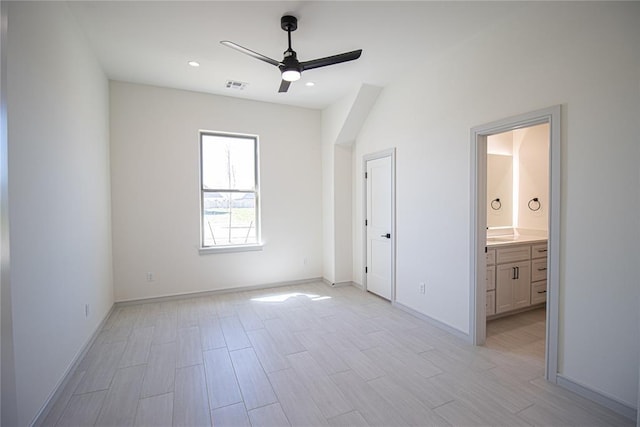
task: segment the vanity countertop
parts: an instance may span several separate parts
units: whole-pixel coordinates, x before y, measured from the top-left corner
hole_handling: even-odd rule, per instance
[[[548,240],[546,237],[529,235],[503,235],[501,236],[495,236],[487,237],[486,243],[488,247],[504,246],[511,245],[521,244],[526,243],[544,243]]]

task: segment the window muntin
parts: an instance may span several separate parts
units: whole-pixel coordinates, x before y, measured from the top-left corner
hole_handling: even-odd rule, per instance
[[[260,244],[258,166],[258,140],[256,136],[219,133],[215,132],[201,132],[200,137],[201,169],[201,248],[236,247],[246,245],[256,245]]]

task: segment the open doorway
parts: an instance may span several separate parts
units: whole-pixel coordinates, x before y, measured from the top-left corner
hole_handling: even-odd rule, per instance
[[[540,317],[544,317],[544,340],[545,377],[551,381],[556,382],[558,358],[557,342],[558,323],[560,194],[560,105],[476,127],[472,131],[472,163],[471,286],[471,332],[474,345],[484,345],[487,337],[487,315],[494,318],[532,308],[542,307],[546,298],[546,310],[523,320],[536,322]],[[544,150],[535,145],[536,156],[545,158],[548,168],[545,172],[547,181],[541,185],[531,186],[531,174],[526,165],[513,161],[514,153],[519,157],[530,157],[522,149],[523,136],[537,134],[546,134],[548,143]],[[512,153],[502,152],[503,156],[511,155],[511,159],[495,159],[487,154],[492,139],[502,140],[498,145],[509,148]],[[499,188],[488,188],[489,180],[493,186],[496,177],[488,178],[489,165],[494,169],[506,170],[507,176],[511,165],[510,179],[501,179]],[[519,167],[526,168],[521,175]],[[533,176],[540,171],[534,169]]]
[[[543,364],[545,356],[548,235],[549,181],[549,123],[543,123],[487,136],[486,199],[487,212],[486,235],[487,260],[486,275],[486,347],[526,356]]]

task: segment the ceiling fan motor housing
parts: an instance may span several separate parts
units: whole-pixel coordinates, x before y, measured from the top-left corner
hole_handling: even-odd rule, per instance
[[[297,18],[293,16],[289,15],[286,15],[281,18],[281,28],[285,31],[289,32],[291,31],[295,31],[297,28]]]

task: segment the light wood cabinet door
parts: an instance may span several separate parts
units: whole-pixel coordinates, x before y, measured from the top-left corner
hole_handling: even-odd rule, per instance
[[[531,274],[530,261],[498,265],[496,273],[496,314],[524,307],[530,305],[530,276]]]
[[[512,310],[514,297],[513,294],[513,281],[515,277],[515,264],[505,264],[497,266],[496,277],[495,306],[496,314]]]
[[[531,262],[519,262],[516,267],[516,278],[513,283],[514,289],[514,309],[526,307],[531,304]]]

